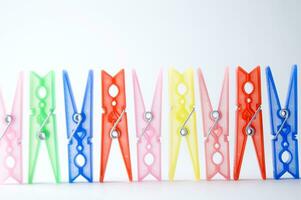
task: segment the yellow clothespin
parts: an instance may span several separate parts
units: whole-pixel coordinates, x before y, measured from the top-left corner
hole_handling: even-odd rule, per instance
[[[174,69],[169,69],[169,87],[170,113],[170,158],[169,179],[172,181],[174,178],[176,166],[180,148],[181,140],[185,138],[187,143],[190,155],[192,162],[196,180],[200,179],[199,161],[198,150],[198,144],[196,122],[195,106],[194,83],[193,69],[188,68],[184,73],[180,73]]]

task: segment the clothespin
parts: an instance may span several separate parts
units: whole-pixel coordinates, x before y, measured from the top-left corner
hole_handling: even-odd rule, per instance
[[[264,150],[264,140],[263,133],[261,101],[261,80],[260,67],[258,66],[249,73],[245,71],[240,67],[237,68],[237,99],[236,122],[236,141],[235,148],[234,171],[234,180],[238,180],[239,178],[243,157],[248,136],[252,138],[254,145],[258,161],[260,168],[262,179],[266,179],[265,157]]]
[[[31,72],[30,79],[30,107],[31,111],[30,120],[30,127],[29,150],[29,167],[28,182],[32,184],[33,180],[37,161],[40,150],[41,143],[46,143],[47,148],[49,157],[56,182],[60,182],[60,173],[58,152],[57,135],[56,125],[55,104],[55,75],[53,70],[44,77],[41,77],[34,72]]]
[[[0,184],[4,184],[7,179],[12,178],[19,183],[22,183],[22,130],[23,100],[22,102],[23,96],[23,73],[20,73],[20,75],[17,86],[14,99],[11,113],[7,113],[3,100],[2,93],[0,93],[0,125],[1,129],[0,142]]]
[[[133,78],[134,96],[135,108],[136,130],[136,134],[138,139],[137,143],[138,161],[138,181],[142,181],[146,176],[150,174],[154,176],[157,180],[161,181],[161,144],[160,140],[161,132],[161,115],[162,93],[162,71],[160,71],[156,85],[155,92],[153,98],[152,106],[150,110],[146,110],[144,103],[143,98],[137,76],[135,70],[133,70]]]
[[[227,67],[225,74],[218,108],[215,110],[213,110],[203,75],[201,69],[198,70],[199,82],[201,98],[201,102],[205,143],[206,167],[206,172],[207,180],[210,180],[218,173],[223,176],[226,180],[230,180],[230,172],[229,149],[229,143],[228,139],[229,131],[229,70]]]
[[[102,120],[102,137],[101,158],[100,181],[103,182],[104,180],[105,172],[110,151],[112,140],[117,139],[120,147],[128,175],[130,181],[132,181],[132,174],[128,133],[127,121],[126,104],[125,81],[124,72],[124,68],[113,77],[103,70],[101,74],[102,78],[102,105],[103,109]]]
[[[186,139],[188,146],[189,151],[192,162],[196,180],[200,180],[200,177],[198,151],[197,128],[196,127],[195,101],[194,90],[194,84],[193,69],[188,69],[182,74],[172,68],[169,72],[169,86],[170,112],[170,155],[171,155],[170,159],[169,178],[171,181],[174,179],[176,166],[182,139]]]
[[[298,129],[298,109],[297,70],[297,65],[294,65],[292,68],[291,78],[289,86],[287,98],[285,107],[281,107],[281,106],[272,74],[270,67],[266,67],[266,74],[267,80],[268,92],[270,111],[270,116],[271,128],[273,139],[272,138],[273,160],[273,165],[274,169],[273,173],[275,179],[279,179],[287,172],[292,175],[293,178],[298,179],[299,177],[298,149],[297,133]]]
[[[82,108],[80,112],[78,112],[75,101],[69,78],[67,71],[63,71],[64,94],[65,100],[66,122],[67,130],[69,162],[69,182],[71,183],[75,182],[76,179],[81,176],[89,182],[93,182],[93,165],[92,148],[93,126],[93,72],[94,71],[90,70],[88,76],[84,98]]]

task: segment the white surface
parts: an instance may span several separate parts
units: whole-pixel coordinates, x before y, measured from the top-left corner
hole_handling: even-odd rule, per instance
[[[198,182],[178,182],[174,183],[166,182],[153,183],[155,182],[137,183],[110,183],[102,184],[98,183],[92,184],[67,184],[55,185],[51,184],[41,185],[26,185],[18,186],[17,191],[15,186],[0,186],[1,196],[7,197],[4,199],[42,199],[46,200],[55,199],[82,199],[96,200],[115,199],[143,200],[166,199],[179,199],[200,200],[198,199],[214,200],[229,199],[234,200],[275,199],[281,199],[300,200],[300,180],[267,181],[263,182],[255,181],[243,181],[237,182],[232,181],[230,182],[220,181],[208,182],[204,181]]]
[[[24,127],[24,156],[25,180],[27,180],[28,131],[28,71],[34,70],[42,74],[52,69],[57,71],[57,113],[59,122],[65,122],[61,69],[68,69],[78,105],[80,106],[89,68],[95,69],[94,124],[94,178],[98,181],[99,171],[99,156],[101,108],[100,99],[100,70],[105,69],[114,74],[122,67],[126,67],[129,127],[133,172],[136,180],[136,151],[134,127],[131,69],[136,68],[147,106],[151,103],[154,81],[160,68],[165,68],[164,81],[163,120],[162,134],[163,178],[167,179],[168,165],[168,123],[167,68],[173,66],[180,70],[190,66],[203,69],[213,105],[217,105],[225,66],[231,66],[230,76],[231,108],[230,118],[231,168],[232,172],[234,130],[235,92],[235,67],[240,64],[249,70],[258,65],[262,66],[271,65],[281,100],[285,100],[290,73],[289,67],[296,63],[301,65],[301,3],[297,0],[283,1],[279,0],[255,1],[238,0],[224,1],[164,1],[160,0],[146,1],[133,0],[121,1],[29,1],[0,1],[0,82],[7,105],[11,102],[19,70],[26,71]],[[98,199],[113,197],[135,199],[140,197],[161,199],[172,196],[176,199],[190,198],[197,199],[215,197],[219,199],[226,197],[237,199],[250,197],[259,199],[263,197],[277,199],[288,197],[297,198],[301,193],[300,181],[266,182],[257,181],[227,182],[202,182],[198,183],[182,182],[172,183],[156,183],[131,184],[123,183],[66,185],[0,186],[0,198],[7,197],[26,199],[36,196],[45,199],[53,199],[53,197],[73,197],[77,199],[88,196]],[[117,144],[113,144],[106,180],[127,181],[126,175]],[[272,177],[270,131],[266,93],[265,74],[262,72],[262,84],[267,174]],[[248,143],[241,173],[241,178],[259,178],[259,172],[253,146]],[[58,123],[58,130],[62,180],[67,182],[67,143],[64,123]],[[193,179],[191,163],[186,150],[186,145],[182,145],[175,179]],[[46,156],[40,156],[35,182],[53,182],[51,170]],[[196,85],[196,101],[201,167],[202,178],[205,177],[203,141],[198,86]],[[41,155],[47,155],[42,150]]]

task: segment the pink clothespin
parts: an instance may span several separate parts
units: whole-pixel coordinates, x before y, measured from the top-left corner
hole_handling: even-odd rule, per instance
[[[154,176],[157,180],[161,181],[161,144],[160,140],[161,132],[161,115],[162,93],[162,71],[160,71],[156,85],[155,91],[152,104],[151,110],[146,110],[145,107],[137,76],[134,69],[132,73],[133,77],[134,97],[135,107],[136,133],[138,140],[137,144],[138,160],[138,181],[142,181],[146,176],[150,174]]]
[[[229,70],[227,67],[224,78],[223,85],[220,97],[219,105],[217,110],[213,110],[203,76],[201,69],[198,70],[199,82],[201,98],[202,115],[203,121],[203,128],[205,140],[206,169],[206,174],[207,180],[210,180],[218,173],[223,176],[226,180],[230,180],[230,173],[229,150],[229,144],[228,140],[229,130],[228,132],[229,126]]]
[[[17,86],[11,113],[9,115],[6,111],[4,104],[3,98],[0,92],[0,185],[7,181],[7,179],[11,178],[18,182],[18,183],[22,183],[22,147],[21,143],[22,137],[22,113],[23,113],[22,109],[23,105],[22,106],[23,86],[23,73],[21,73]]]

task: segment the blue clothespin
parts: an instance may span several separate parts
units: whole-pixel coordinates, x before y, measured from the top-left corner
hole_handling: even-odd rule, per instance
[[[266,67],[266,74],[267,80],[268,92],[270,111],[270,119],[273,138],[272,141],[273,154],[274,178],[279,180],[285,173],[289,173],[293,178],[298,179],[299,177],[298,150],[297,132],[298,116],[298,107],[297,100],[298,102],[297,83],[297,65],[294,65],[292,68],[291,78],[285,107],[282,108],[279,100],[276,88],[271,71],[270,67]]]
[[[66,121],[68,142],[69,176],[69,182],[71,183],[75,182],[76,179],[81,176],[89,182],[93,182],[92,147],[92,142],[91,142],[93,130],[93,71],[90,70],[89,72],[83,103],[81,112],[79,113],[77,110],[68,74],[66,71],[63,71],[63,79],[64,89],[65,103]]]

